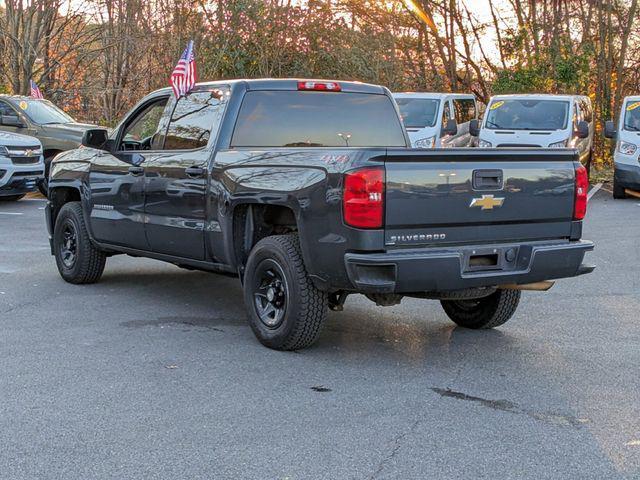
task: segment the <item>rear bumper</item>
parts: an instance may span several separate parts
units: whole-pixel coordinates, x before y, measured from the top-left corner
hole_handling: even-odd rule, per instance
[[[553,279],[571,277],[591,272],[594,267],[581,264],[586,253],[595,247],[590,241],[559,241],[555,242],[535,242],[524,244],[505,244],[398,250],[383,253],[365,254],[349,253],[345,255],[346,270],[355,291],[366,293],[398,293],[439,292],[465,289],[473,287],[494,286],[506,284],[524,284]],[[478,255],[496,256],[496,266],[473,266],[473,260]]]
[[[616,183],[621,186],[625,188],[640,189],[640,165],[629,165],[617,163],[615,166],[614,173]]]

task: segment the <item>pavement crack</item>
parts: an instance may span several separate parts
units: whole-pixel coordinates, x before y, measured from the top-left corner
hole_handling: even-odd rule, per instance
[[[382,458],[373,474],[369,478],[369,480],[373,480],[379,476],[383,471],[388,463],[396,457],[400,450],[402,446],[404,439],[409,435],[415,432],[416,429],[420,422],[419,418],[407,429],[397,434],[389,443],[393,446],[390,452]]]
[[[477,403],[481,406],[495,410],[516,414],[525,415],[536,420],[542,421],[549,424],[578,428],[584,424],[589,422],[589,419],[553,412],[546,412],[526,409],[513,402],[503,399],[495,400],[469,395],[465,393],[441,388],[432,387],[431,390],[443,397],[452,398]]]

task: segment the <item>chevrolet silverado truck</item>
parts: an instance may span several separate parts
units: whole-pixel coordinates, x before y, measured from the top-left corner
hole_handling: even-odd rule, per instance
[[[99,128],[85,132],[83,147],[57,156],[52,165],[46,215],[52,252],[63,280],[79,285],[99,281],[108,257],[118,254],[156,258],[185,268],[239,275],[250,325],[259,340],[270,348],[289,350],[310,346],[318,337],[329,310],[341,310],[348,294],[361,293],[382,307],[399,303],[403,297],[440,300],[446,314],[458,325],[474,329],[497,327],[515,313],[522,290],[547,290],[550,280],[590,273],[594,267],[582,262],[594,244],[580,239],[587,203],[588,178],[573,149],[412,149],[394,100],[387,88],[355,82],[273,79],[228,81],[199,84],[187,95],[176,98],[168,88],[151,93],[138,103],[111,134]]]
[[[15,95],[0,95],[0,131],[23,134],[37,138],[43,146],[45,172],[43,177],[37,182],[38,190],[46,197],[51,160],[59,153],[79,147],[85,130],[96,127],[94,125],[78,123],[69,115],[51,102],[47,100]]]

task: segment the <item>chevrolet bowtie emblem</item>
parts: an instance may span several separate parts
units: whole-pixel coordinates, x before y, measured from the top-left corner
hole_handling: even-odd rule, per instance
[[[469,206],[470,207],[481,207],[481,210],[491,210],[495,207],[499,207],[503,205],[504,199],[503,197],[497,198],[492,195],[482,195],[481,198],[473,198]]]
[[[31,156],[33,155],[33,151],[30,149],[26,149],[24,152],[25,156]]]

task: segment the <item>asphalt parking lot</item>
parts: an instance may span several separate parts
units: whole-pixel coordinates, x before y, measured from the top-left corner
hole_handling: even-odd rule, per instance
[[[61,281],[49,252],[43,217],[44,201],[35,199],[0,205],[0,477],[4,479],[478,479],[597,479],[640,478],[640,200],[616,201],[603,189],[592,198],[584,235],[598,244],[588,260],[598,266],[592,275],[561,281],[548,293],[525,293],[516,317],[498,330],[479,332],[455,328],[435,301],[405,300],[399,306],[382,309],[362,297],[350,297],[343,313],[333,313],[318,345],[306,351],[283,353],[261,347],[246,324],[240,287],[237,279],[183,270],[155,261],[122,256],[109,259],[100,284],[76,287]]]

